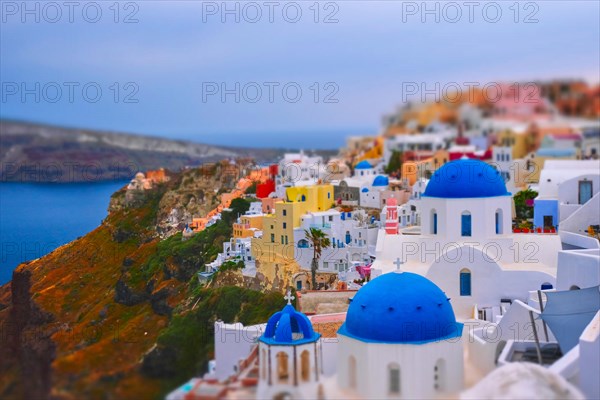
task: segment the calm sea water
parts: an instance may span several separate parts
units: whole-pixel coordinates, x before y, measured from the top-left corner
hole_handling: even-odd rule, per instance
[[[107,209],[111,194],[123,186],[126,182],[101,182],[103,183],[50,184],[0,183],[0,285],[10,280],[15,267],[22,262],[40,257],[96,228],[107,214]]]

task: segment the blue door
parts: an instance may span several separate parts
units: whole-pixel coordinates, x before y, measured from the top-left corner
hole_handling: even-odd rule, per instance
[[[585,204],[586,202],[592,198],[592,194],[593,190],[591,181],[580,181],[579,184],[579,204]]]

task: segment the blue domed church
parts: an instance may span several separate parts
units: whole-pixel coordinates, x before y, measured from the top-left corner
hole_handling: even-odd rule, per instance
[[[417,231],[413,230],[410,234],[388,234],[382,229],[378,234],[376,259],[371,268],[375,274],[395,271],[400,264],[403,271],[412,272],[425,277],[436,284],[452,299],[455,313],[464,319],[473,317],[495,322],[503,316],[503,303],[517,299],[527,303],[531,288],[545,288],[555,286],[558,251],[562,249],[559,235],[532,235],[516,234],[512,231],[513,203],[511,194],[507,190],[503,177],[494,167],[482,161],[471,159],[459,159],[445,164],[433,173],[419,201],[421,220]]]
[[[320,334],[314,332],[311,322],[304,314],[295,310],[291,303],[293,297],[288,290],[286,298],[289,302],[281,311],[276,313],[268,320],[264,333],[259,339],[259,381],[257,391],[257,399],[314,399],[318,397],[320,374],[322,367],[322,361],[320,357]]]
[[[457,323],[450,300],[438,286],[420,275],[406,272],[393,272],[377,277],[359,290],[350,303],[345,322],[338,331],[337,377],[339,388],[345,388],[361,398],[433,398],[444,393],[458,392],[463,386],[463,349],[461,339],[463,324]],[[368,379],[364,378],[368,371]]]

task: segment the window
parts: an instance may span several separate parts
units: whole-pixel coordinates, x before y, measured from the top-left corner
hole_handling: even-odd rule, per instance
[[[546,283],[542,283],[541,288],[541,290],[546,290],[553,289],[553,285],[551,283],[545,282]]]
[[[436,210],[432,210],[432,233],[433,235],[437,235],[438,231],[438,227],[437,214]]]
[[[466,237],[470,237],[471,235],[471,214],[466,211],[462,213],[461,218],[461,235]]]
[[[332,222],[333,220],[333,216],[329,216],[328,218],[329,222]]]
[[[305,239],[301,239],[298,243],[298,248],[308,248],[309,246],[309,244],[307,240]]]
[[[498,209],[495,214],[495,230],[496,234],[501,234],[503,233],[502,220],[502,210],[500,209]]]
[[[327,195],[328,199],[332,198],[331,197],[331,192],[328,192]]]
[[[471,296],[471,274],[470,270],[466,269],[462,269],[460,272],[460,295],[463,296]]]
[[[348,362],[348,372],[349,384],[350,388],[354,389],[356,388],[357,380],[357,371],[356,360],[354,356],[350,356]]]
[[[388,368],[389,390],[389,394],[400,394],[400,369],[398,364],[389,364]]]
[[[282,212],[283,216],[286,216],[287,214],[287,210],[283,209]]]
[[[272,232],[271,234],[271,243],[274,243],[275,239],[275,236]]]
[[[280,352],[276,354],[277,364],[277,373],[278,379],[280,383],[287,383],[289,378],[288,355],[284,352]]]
[[[285,236],[281,235],[281,239],[280,243],[283,244],[284,244],[284,237]]]
[[[287,225],[284,221],[283,224],[283,229],[286,229]]]
[[[301,354],[301,380],[304,381],[309,381],[310,377],[310,354],[308,350],[304,350]]]
[[[304,195],[302,195],[301,200],[303,202],[307,201],[306,200],[306,196]]]
[[[441,391],[439,392],[445,391],[445,362],[443,359],[439,359],[434,367],[434,389],[437,391]]]

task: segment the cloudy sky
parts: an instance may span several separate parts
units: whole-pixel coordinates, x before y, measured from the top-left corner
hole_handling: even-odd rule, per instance
[[[598,1],[486,2],[469,7],[463,3],[427,3],[428,14],[421,2],[361,1],[325,2],[226,2],[160,1],[120,2],[76,3],[71,9],[59,2],[58,7],[30,1],[26,11],[20,2],[2,1],[0,74],[2,83],[1,117],[36,121],[62,125],[142,133],[211,143],[264,146],[338,147],[345,135],[378,132],[382,114],[390,112],[401,102],[407,83],[415,82],[432,89],[453,83],[562,78],[583,78],[591,82],[599,82],[600,50],[599,5]]]

